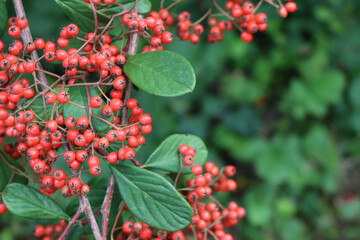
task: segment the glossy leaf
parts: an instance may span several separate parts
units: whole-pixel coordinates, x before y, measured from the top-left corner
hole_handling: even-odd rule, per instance
[[[124,66],[124,71],[134,84],[142,90],[154,95],[170,97],[179,96],[193,91],[196,81],[194,71],[190,63],[185,58],[178,54],[170,51],[156,51],[152,52],[139,54],[132,56],[128,56],[126,63]]]
[[[129,210],[140,220],[148,224],[152,227],[168,231],[177,231],[186,227],[189,223],[192,217],[192,212],[190,206],[186,201],[169,182],[159,175],[153,172],[131,165],[121,163],[117,166],[110,166],[120,190],[120,193]]]
[[[88,106],[88,102],[86,93],[85,88],[84,86],[74,86],[73,88],[72,86],[68,92],[69,93],[71,97],[70,101],[79,105],[80,106],[86,107]],[[86,117],[89,117],[89,113],[88,108],[84,109],[84,110],[81,108],[70,103],[66,103],[65,105],[64,103],[64,109],[63,114],[65,119],[70,116],[72,116],[76,118],[77,119],[85,114]]]
[[[9,166],[7,166],[3,160],[0,160],[0,192],[2,192],[5,188],[9,181],[12,173],[12,171]]]
[[[2,192],[8,184],[12,174],[12,171],[10,167],[6,164],[4,160],[6,159],[9,164],[24,172],[24,170],[22,166],[17,162],[11,158],[8,154],[4,153],[2,149],[0,152],[3,156],[5,159],[3,160],[0,159],[0,192]],[[26,177],[19,175],[15,174],[12,180],[13,184],[14,182],[26,184],[28,180]],[[7,138],[4,143],[4,144],[13,143],[10,138]]]
[[[69,232],[66,236],[65,240],[77,240],[81,239],[84,233],[84,227],[79,223],[75,224],[71,227],[71,228]]]
[[[205,161],[207,157],[208,152],[204,143],[201,139],[196,136],[192,135],[179,134],[175,134],[170,136],[161,143],[159,147],[155,150],[146,162],[144,167],[151,169],[155,169],[164,171],[169,172],[177,173],[180,169],[180,155],[178,151],[178,147],[183,143],[195,149],[196,153],[194,160],[194,164],[198,164],[202,165]],[[187,168],[182,172],[186,173],[190,172],[190,168]]]
[[[94,31],[94,16],[93,11],[90,5],[80,0],[55,0],[55,1],[63,12],[82,30],[87,32],[91,32]],[[96,11],[99,25],[101,25],[108,22],[110,18],[104,14],[98,11]]]
[[[69,217],[54,201],[34,188],[22,184],[16,183],[12,183],[6,187],[6,191],[3,195],[3,200],[9,210],[15,215],[26,218],[37,219],[68,219]]]
[[[137,4],[137,9],[138,13],[142,14],[150,12],[152,4],[151,3],[149,0],[139,0]],[[113,4],[115,5],[113,5],[105,10],[103,11],[110,14],[116,14],[123,11],[125,9],[121,6],[120,6]],[[127,9],[128,9],[132,8],[135,2],[136,1],[130,1],[127,0],[123,1],[115,1],[121,3]]]
[[[2,36],[7,28],[7,24],[8,14],[5,1],[0,1],[0,37]]]

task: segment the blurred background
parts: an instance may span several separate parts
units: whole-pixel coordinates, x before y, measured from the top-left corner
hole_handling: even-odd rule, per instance
[[[225,205],[233,199],[246,208],[247,215],[233,231],[235,239],[272,240],[341,239],[345,240],[360,239],[360,67],[360,1],[305,0],[297,2],[299,10],[285,19],[280,19],[275,9],[265,4],[261,9],[269,16],[267,32],[255,34],[254,41],[248,44],[243,43],[236,31],[224,33],[224,41],[213,45],[206,42],[205,35],[201,43],[194,45],[176,40],[166,48],[184,55],[192,64],[197,75],[197,85],[193,93],[177,98],[160,98],[142,92],[134,93],[145,111],[153,115],[153,132],[146,138],[146,146],[142,147],[138,159],[146,159],[151,153],[170,133],[190,133],[200,136],[207,145],[209,152],[208,160],[221,165],[234,164],[239,169],[236,178],[238,186],[237,192],[217,195]],[[24,1],[33,35],[42,37],[46,40],[55,40],[58,36],[58,29],[71,22],[52,1],[33,0]],[[34,223],[23,223],[7,214],[1,221],[0,239],[12,239],[30,234]],[[184,1],[175,11],[190,10],[193,22],[207,11],[210,1]],[[158,9],[158,1],[154,1],[154,8]]]

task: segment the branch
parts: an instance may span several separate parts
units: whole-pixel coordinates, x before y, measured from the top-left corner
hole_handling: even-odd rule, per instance
[[[83,210],[89,220],[92,231],[96,240],[103,240],[100,231],[90,204],[86,195],[81,195],[79,200],[80,204],[79,208]],[[61,141],[64,142],[62,146],[65,152],[71,150],[70,146],[66,141],[66,134],[62,131],[61,130],[62,136],[62,137]],[[77,177],[80,173],[75,170],[70,169],[71,171],[72,176]]]
[[[109,179],[109,181],[106,193],[103,204],[101,209],[102,215],[102,236],[105,240],[107,235],[108,221],[110,210],[112,197],[114,188],[115,180],[113,175],[111,172]],[[135,55],[137,51],[139,37],[139,33],[137,32],[133,32],[135,33],[131,33],[128,37],[128,48],[127,53],[130,55]],[[127,79],[127,84],[125,89],[125,93],[123,97],[123,99],[124,105],[126,102],[130,97],[131,87],[131,83],[129,79]],[[127,108],[125,104],[121,111],[121,120],[120,124],[124,126],[127,122],[127,113],[128,109]]]
[[[88,199],[86,195],[81,195],[80,198],[80,202],[84,211],[86,215],[89,220],[92,231],[96,240],[103,240],[100,231],[90,204]]]
[[[111,231],[111,235],[110,236],[111,240],[113,240],[113,237],[115,230],[117,224],[122,211],[125,205],[123,201],[122,201],[119,206],[119,209],[114,223]]]
[[[62,240],[65,239],[65,238],[69,232],[72,226],[79,217],[83,211],[79,208],[75,214],[70,220],[68,224],[64,230],[61,235],[58,239],[58,240]]]
[[[13,0],[13,4],[15,9],[16,15],[18,18],[25,17],[26,19],[26,15],[23,7],[22,0]],[[24,48],[29,43],[33,43],[33,40],[29,26],[28,26],[20,32],[24,43]],[[37,69],[43,69],[41,64],[39,60],[39,57],[36,51],[32,51],[31,54],[32,59],[35,63]],[[48,86],[47,78],[46,77],[44,73],[40,71],[36,71],[37,73],[37,77],[43,84]],[[43,91],[45,90],[44,86],[41,86],[41,87]]]

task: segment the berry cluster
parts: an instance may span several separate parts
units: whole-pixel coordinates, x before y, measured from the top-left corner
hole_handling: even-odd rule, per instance
[[[8,137],[16,137],[15,145],[6,144],[3,150],[14,159],[18,159],[21,155],[29,160],[29,165],[39,177],[40,191],[47,195],[54,193],[60,187],[64,196],[86,194],[90,188],[77,177],[70,178],[62,169],[53,170],[53,163],[61,156],[72,170],[83,169],[83,163],[87,162],[88,171],[95,176],[101,174],[100,159],[105,158],[111,163],[115,163],[119,160],[135,160],[135,148],[145,143],[145,139],[143,135],[152,132],[152,117],[148,114],[144,113],[136,99],[132,98],[123,103],[123,92],[128,82],[122,72],[122,67],[127,60],[111,42],[109,34],[100,34],[88,33],[82,38],[78,37],[79,29],[75,24],[71,24],[60,29],[60,36],[57,40],[57,44],[38,38],[32,43],[28,43],[25,49],[19,40],[15,40],[8,48],[9,53],[0,54],[0,83],[2,88],[0,92],[0,135],[4,134]],[[20,76],[25,73],[35,74],[36,66],[30,55],[36,50],[43,51],[44,60],[51,62],[58,61],[65,69],[65,74],[58,79],[53,85],[55,89],[44,86],[45,90],[35,95],[34,85],[40,84],[45,86],[35,77],[35,84],[30,84],[29,80]],[[63,113],[57,109],[62,104],[78,105],[70,101],[72,97],[65,89],[77,85],[83,85],[87,88],[99,88],[99,95],[87,95],[89,107],[79,106],[83,110],[87,108],[94,110],[101,107],[102,116],[112,118],[112,123],[96,115],[86,115],[76,118],[72,116],[64,118]],[[45,104],[56,106],[50,120],[42,119],[31,110],[31,105],[38,97],[42,97]],[[19,37],[21,32],[27,25],[27,19],[10,18],[8,22],[9,26],[9,34],[14,37]],[[96,132],[91,123],[91,118],[97,118],[107,123],[111,129],[104,134]],[[77,80],[85,77],[94,73],[99,75],[99,83],[82,83]],[[120,124],[119,114],[123,108],[131,109],[131,114],[125,123]],[[123,145],[115,152],[111,152],[105,156],[101,153],[108,148],[111,143],[119,143]],[[83,43],[82,47],[78,49],[71,48],[64,50],[68,45],[70,40],[79,41],[76,39],[82,39]],[[54,152],[65,143],[69,144],[70,149],[61,154]],[[106,93],[100,88],[104,86],[112,87]],[[0,51],[4,51],[4,45],[0,40]]]
[[[53,225],[45,225],[47,226],[40,225],[36,225],[34,230],[33,235],[38,238],[41,238],[41,240],[51,240],[60,235],[66,226],[66,224],[64,220],[60,220],[57,224]]]
[[[220,7],[214,0],[212,3],[210,9],[206,12],[204,16],[194,23],[191,22],[190,17],[190,13],[186,11],[180,13],[177,17],[177,34],[181,40],[190,42],[194,44],[200,42],[200,36],[204,30],[204,26],[200,23],[207,18],[207,24],[210,28],[207,40],[208,42],[213,43],[221,41],[223,38],[222,32],[226,31],[230,31],[236,28],[241,32],[240,37],[245,42],[250,42],[253,38],[253,34],[266,30],[267,26],[267,17],[265,13],[256,13],[260,6],[264,1],[260,1],[256,7],[251,1],[237,0],[229,0],[225,2],[225,10]],[[279,12],[279,16],[283,18],[287,17],[288,13],[292,13],[296,11],[297,5],[290,0],[284,5],[280,0],[278,5],[271,0],[268,1],[265,1],[271,4],[277,8]],[[166,9],[162,9],[158,12],[162,12],[171,17]],[[216,14],[213,13],[213,8],[217,8],[220,13]]]
[[[194,161],[195,153],[196,153],[194,148],[189,146],[185,144],[181,144],[178,149],[180,154],[181,159],[185,166],[189,166],[193,165]]]

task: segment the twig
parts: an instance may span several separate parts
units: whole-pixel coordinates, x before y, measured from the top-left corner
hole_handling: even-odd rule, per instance
[[[82,208],[86,215],[89,220],[92,231],[96,240],[103,240],[100,231],[90,204],[86,195],[81,195],[79,199],[80,204],[80,208]],[[71,149],[69,144],[67,142],[62,144],[64,151],[68,151]],[[79,174],[80,173],[75,170],[70,169],[73,176],[75,177],[79,175]],[[61,130],[62,136],[62,137],[61,141],[64,142],[66,141],[66,134],[62,131]]]
[[[83,211],[79,208],[75,214],[70,220],[68,224],[64,230],[61,235],[58,239],[58,240],[62,240],[65,239],[65,238],[69,232],[72,226],[75,222],[80,216],[82,212]]]
[[[102,226],[102,235],[105,240],[106,238],[107,230],[108,226],[107,226],[110,210],[112,197],[114,188],[114,184],[115,180],[113,175],[111,172],[105,198],[101,209],[103,215]],[[130,55],[135,55],[137,51],[138,42],[139,38],[139,34],[138,32],[134,32],[128,36],[128,48],[127,53]],[[123,102],[126,103],[126,102],[130,97],[131,87],[131,83],[129,79],[127,79],[127,84],[125,89],[125,93],[123,97]],[[128,108],[127,110],[126,104],[121,110],[121,125],[125,125],[127,121],[127,114]]]
[[[112,228],[110,238],[111,236],[111,240],[113,240],[113,237],[115,230],[117,224],[122,211],[125,205],[123,201],[122,201],[119,206],[119,209],[115,220]]]
[[[25,17],[26,19],[26,16],[22,2],[22,0],[13,0],[13,4],[15,9],[16,15],[19,18]],[[25,46],[29,43],[33,43],[33,40],[29,26],[26,27],[26,28],[21,31],[21,35],[24,42],[23,46]],[[32,51],[31,54],[32,59],[35,63],[37,69],[43,69],[41,64],[39,60],[39,57],[36,51]],[[43,84],[48,85],[48,83],[45,74],[42,72],[37,71],[37,76],[38,78]],[[44,90],[45,90],[43,86],[42,88]]]

